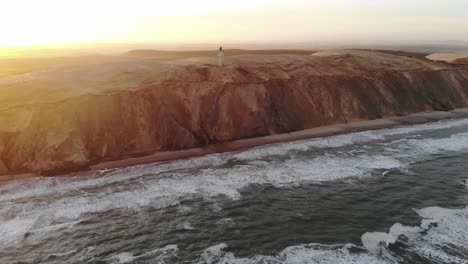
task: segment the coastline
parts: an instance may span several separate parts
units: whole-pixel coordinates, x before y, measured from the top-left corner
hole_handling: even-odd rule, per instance
[[[247,139],[243,139],[229,142],[184,150],[160,152],[145,156],[104,162],[99,163],[90,167],[91,171],[111,169],[161,162],[185,159],[219,153],[233,152],[246,150],[261,146],[278,143],[283,143],[309,139],[327,137],[363,131],[390,128],[398,126],[422,124],[444,120],[453,119],[468,118],[468,108],[461,108],[446,112],[440,111],[415,113],[409,115],[391,118],[386,118],[364,121],[353,122],[345,124],[338,124],[314,128],[288,133]]]
[[[434,122],[442,120],[468,118],[468,108],[461,108],[445,112],[441,111],[414,113],[409,115],[391,118],[385,118],[373,120],[353,122],[345,124],[337,124],[298,131],[284,134],[280,134],[254,138],[238,140],[219,144],[210,145],[203,147],[174,151],[156,152],[149,155],[102,162],[89,166],[85,169],[70,171],[68,173],[84,171],[96,171],[112,169],[162,162],[166,162],[186,159],[219,153],[233,152],[246,150],[261,146],[278,143],[282,143],[310,139],[327,137],[363,131],[374,130],[403,126],[421,124]],[[44,176],[31,173],[24,174],[8,175],[0,176],[0,184],[12,181]]]

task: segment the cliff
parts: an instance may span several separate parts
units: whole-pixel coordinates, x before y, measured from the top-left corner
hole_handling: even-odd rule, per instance
[[[227,57],[227,67],[212,67],[213,58],[201,58],[162,63],[148,60],[69,67],[0,78],[0,174],[31,172],[44,172],[64,169],[83,168],[93,163],[163,150],[175,150],[240,139],[296,131],[319,126],[388,117],[424,111],[445,110],[466,106],[468,102],[468,67],[464,66],[368,51],[330,51],[309,55],[256,55]]]

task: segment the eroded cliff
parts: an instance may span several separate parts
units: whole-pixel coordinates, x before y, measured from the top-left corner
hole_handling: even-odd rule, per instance
[[[232,140],[300,130],[325,125],[400,115],[422,111],[445,110],[466,106],[468,102],[468,67],[367,51],[335,51],[309,55],[245,56],[228,57],[227,67],[213,67],[209,58],[203,58],[165,63],[146,61],[76,67],[13,76],[0,79],[0,174],[27,172],[36,172],[85,167],[91,163],[158,151],[188,148]]]

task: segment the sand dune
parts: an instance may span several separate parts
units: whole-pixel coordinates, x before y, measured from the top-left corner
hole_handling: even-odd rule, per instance
[[[443,61],[451,63],[459,59],[461,59],[468,58],[468,54],[466,53],[434,53],[429,55],[428,54],[427,58],[434,61]]]

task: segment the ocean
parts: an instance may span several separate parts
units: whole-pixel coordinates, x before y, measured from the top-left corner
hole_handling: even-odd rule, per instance
[[[0,263],[224,263],[468,263],[468,118],[426,124],[400,127],[264,146],[241,152],[217,154],[197,158],[111,170],[79,173],[77,177],[45,177],[11,182],[0,186]]]

